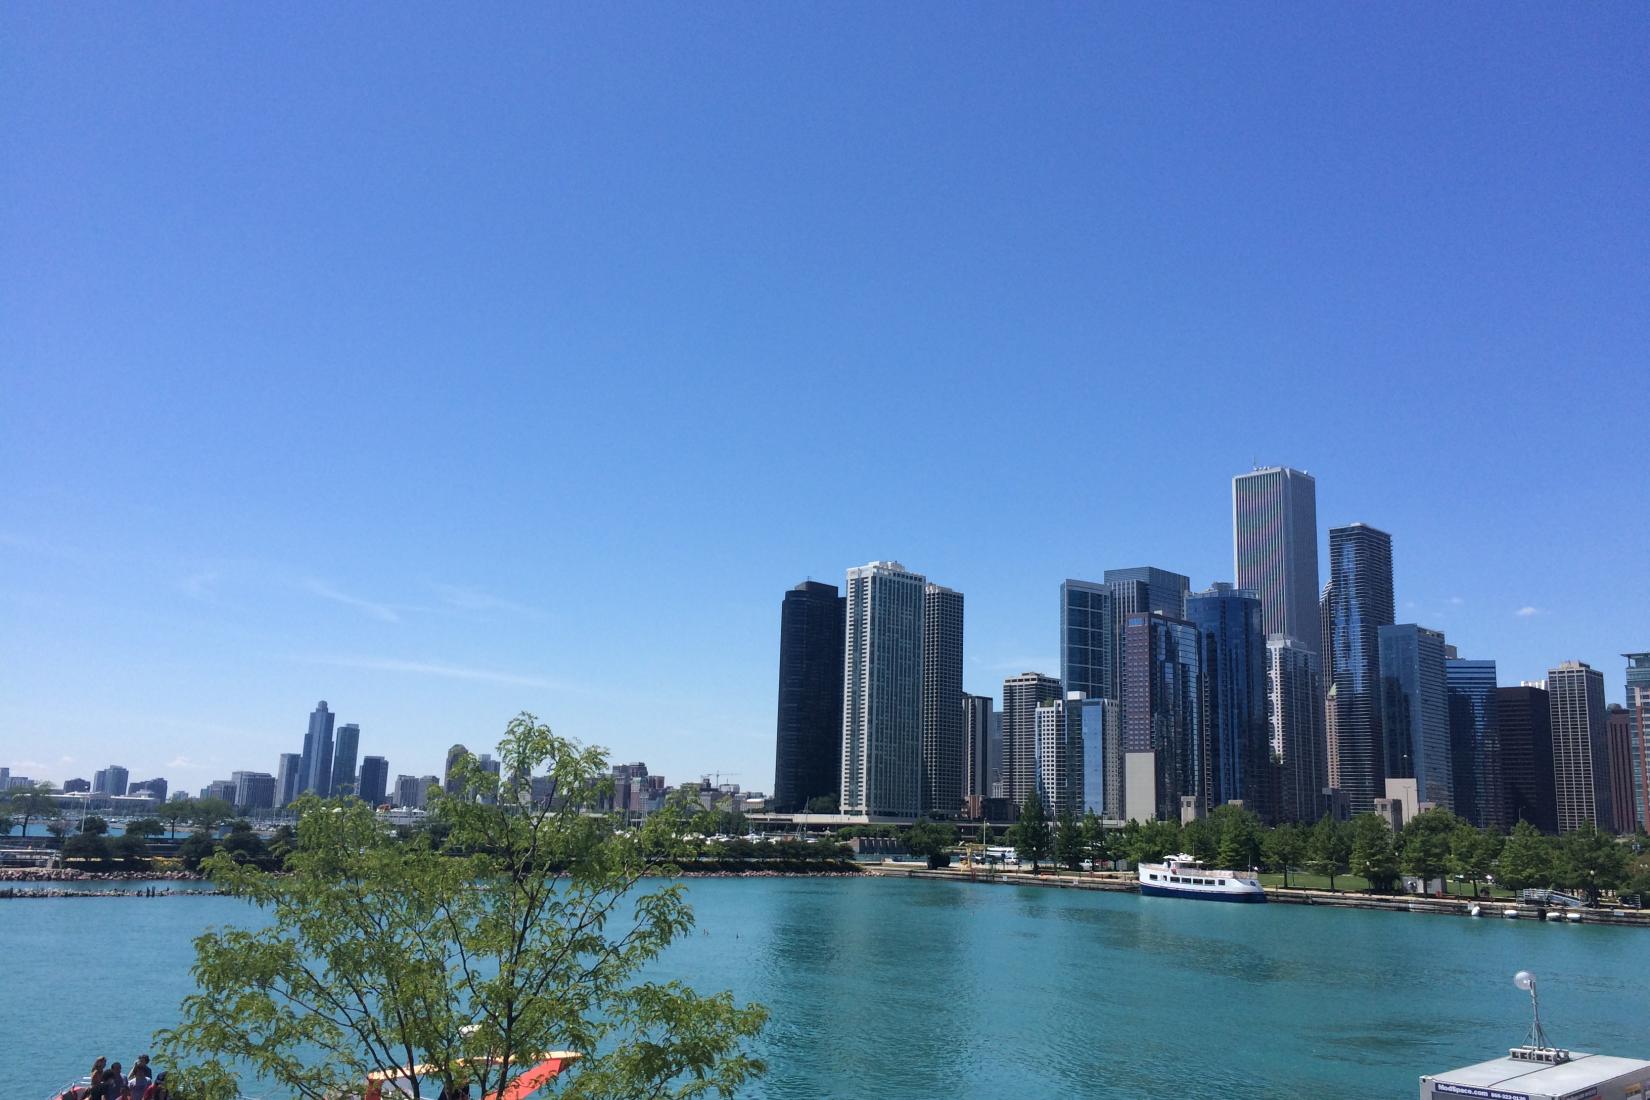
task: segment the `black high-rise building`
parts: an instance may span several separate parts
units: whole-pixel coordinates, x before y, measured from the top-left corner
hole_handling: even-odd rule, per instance
[[[1384,748],[1381,703],[1380,628],[1395,623],[1391,536],[1361,522],[1329,530],[1330,577],[1328,603],[1330,664],[1328,672],[1335,697],[1334,729],[1337,742],[1338,784],[1353,815],[1372,811],[1375,798],[1383,797],[1387,771]]]
[[[356,793],[363,800],[374,806],[382,804],[387,800],[389,775],[387,759],[381,756],[369,755],[362,758]]]
[[[1549,695],[1545,689],[1529,686],[1496,688],[1496,713],[1500,745],[1501,768],[1506,800],[1506,820],[1509,825],[1524,819],[1545,833],[1557,833],[1558,827]]]
[[[783,813],[801,813],[812,798],[840,795],[846,600],[834,585],[807,580],[786,592],[782,606],[774,795],[774,810]]]

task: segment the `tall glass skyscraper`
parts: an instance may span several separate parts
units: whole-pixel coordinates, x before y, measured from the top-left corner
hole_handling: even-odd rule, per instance
[[[1081,692],[1068,692],[1067,696],[1068,720],[1076,727],[1072,740],[1081,760],[1074,769],[1079,775],[1080,789],[1076,796],[1075,812],[1085,814],[1091,813],[1102,819],[1123,819],[1123,787],[1120,708],[1116,700],[1101,698],[1077,698]]]
[[[308,731],[303,742],[301,791],[324,797],[329,796],[332,775],[334,715],[328,709],[324,699],[310,716]]]
[[[1316,654],[1320,649],[1318,544],[1316,532],[1315,480],[1309,474],[1286,467],[1260,468],[1233,478],[1234,569],[1237,586],[1257,593],[1261,604],[1264,633],[1294,636]]]
[[[964,599],[961,593],[936,584],[926,585],[923,610],[922,691],[922,814],[949,819],[957,815],[963,795],[964,760],[966,749],[961,705],[964,699],[963,678]]]
[[[1179,820],[1181,797],[1191,796],[1206,810],[1213,790],[1208,766],[1209,748],[1205,718],[1201,634],[1193,623],[1156,613],[1128,615],[1124,627],[1123,749],[1126,754],[1152,753],[1152,798],[1158,820]],[[1138,798],[1132,789],[1126,796],[1132,807]]]
[[[1061,586],[1061,676],[1067,691],[1081,691],[1089,698],[1116,698],[1117,680],[1115,671],[1117,636],[1112,586],[1102,583],[1068,579]]]
[[[1495,661],[1453,658],[1445,661],[1449,702],[1452,763],[1455,787],[1455,812],[1474,825],[1503,831],[1508,827],[1497,702],[1497,671]]]
[[[1394,622],[1391,536],[1361,522],[1329,530],[1330,575],[1327,612],[1331,627],[1329,677],[1335,696],[1336,761],[1340,788],[1352,815],[1373,811],[1374,798],[1384,796],[1385,763],[1383,757],[1379,629]]]
[[[841,810],[846,813],[914,819],[921,813],[923,640],[926,579],[897,562],[880,561],[847,570],[842,760],[841,765]]]
[[[357,763],[360,730],[358,724],[350,723],[337,728],[330,782],[330,793],[334,796],[356,793]]]
[[[1315,823],[1325,812],[1324,791],[1328,784],[1322,680],[1319,671],[1320,655],[1297,639],[1276,633],[1267,639],[1267,709],[1271,757],[1277,770],[1278,818],[1283,821]]]
[[[1558,832],[1554,779],[1552,730],[1549,694],[1544,688],[1527,685],[1503,687],[1496,689],[1498,734],[1501,746],[1506,818],[1510,826],[1522,820],[1549,834]]]
[[[302,770],[302,755],[295,753],[281,753],[279,757],[277,776],[276,808],[282,808],[294,801],[301,792]]]
[[[1181,574],[1151,566],[1105,570],[1103,577],[1107,585],[1122,586],[1137,583],[1144,584],[1143,595],[1136,597],[1131,594],[1133,590],[1125,589],[1120,603],[1115,610],[1119,613],[1146,612],[1159,612],[1171,618],[1180,619],[1184,617],[1185,599],[1190,590],[1189,578]]]
[[[1382,724],[1384,743],[1385,778],[1412,778],[1416,781],[1418,801],[1453,810],[1455,790],[1451,747],[1449,699],[1445,670],[1445,642],[1443,633],[1413,624],[1383,625],[1378,631],[1382,685]]]
[[[801,813],[812,798],[837,796],[840,790],[844,659],[845,600],[834,585],[808,580],[785,592],[781,613],[774,803],[777,813]]]
[[[963,698],[963,724],[966,746],[963,793],[965,797],[970,796],[985,798],[992,796],[992,722],[994,703],[993,697],[968,694]]]
[[[1630,747],[1634,796],[1638,821],[1646,828],[1650,828],[1650,651],[1623,654],[1627,661],[1625,703],[1630,715]]]
[[[1186,601],[1186,617],[1202,634],[1202,665],[1207,704],[1209,803],[1214,806],[1238,799],[1267,822],[1277,821],[1278,812],[1267,727],[1267,665],[1261,601],[1253,592],[1219,581],[1207,591],[1190,594]]]
[[[1548,671],[1547,678],[1552,735],[1554,780],[1558,830],[1564,834],[1590,823],[1607,830],[1613,818],[1608,780],[1608,747],[1602,674],[1582,661],[1567,661]]]
[[[374,806],[383,804],[387,799],[389,774],[387,759],[381,756],[369,755],[362,758],[356,792],[361,799]]]

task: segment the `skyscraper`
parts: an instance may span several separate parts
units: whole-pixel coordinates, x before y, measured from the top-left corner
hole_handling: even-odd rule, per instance
[[[1379,628],[1394,623],[1391,538],[1387,533],[1359,522],[1329,530],[1330,579],[1328,592],[1331,633],[1330,683],[1335,691],[1338,780],[1350,813],[1372,812],[1375,797],[1384,795],[1385,764],[1383,756]]]
[[[1260,601],[1265,635],[1291,635],[1316,654],[1320,649],[1318,541],[1316,531],[1315,479],[1310,475],[1284,466],[1254,469],[1233,479],[1234,572],[1237,587],[1255,591]]]
[[[382,805],[386,800],[389,774],[387,759],[381,756],[369,755],[362,758],[356,792],[359,797],[370,805],[375,806]]]
[[[1202,666],[1207,702],[1206,718],[1211,806],[1238,800],[1268,823],[1279,819],[1267,724],[1267,651],[1262,629],[1263,605],[1253,592],[1217,581],[1209,590],[1191,594],[1186,599],[1186,618],[1202,632]]]
[[[1415,779],[1417,801],[1454,810],[1454,784],[1450,734],[1449,698],[1445,672],[1445,642],[1443,633],[1413,624],[1384,625],[1378,630],[1382,692],[1382,724],[1386,778]]]
[[[1602,674],[1582,661],[1567,661],[1548,671],[1547,678],[1552,734],[1554,779],[1558,830],[1564,834],[1590,823],[1607,830],[1613,818],[1609,802],[1608,769],[1608,750]]]
[[[1497,724],[1501,750],[1506,819],[1509,826],[1522,820],[1549,834],[1558,832],[1550,700],[1546,689],[1526,684],[1516,687],[1501,687],[1496,690]]]
[[[1067,721],[1072,727],[1069,743],[1078,758],[1071,766],[1078,783],[1074,796],[1074,813],[1091,814],[1103,819],[1122,819],[1124,815],[1120,708],[1116,700],[1104,698],[1083,698],[1081,692],[1068,692],[1067,697]]]
[[[1497,671],[1495,661],[1453,658],[1444,661],[1448,694],[1452,766],[1455,788],[1455,813],[1474,825],[1504,831],[1508,827],[1497,704]]]
[[[426,788],[421,777],[409,775],[398,775],[395,783],[393,803],[397,808],[423,808]]]
[[[236,808],[244,811],[268,810],[273,808],[276,791],[276,778],[268,773],[251,771],[236,771],[232,773],[233,795],[229,800]]]
[[[282,753],[279,757],[276,788],[276,808],[282,808],[295,801],[301,791],[302,765],[302,755],[295,753]]]
[[[123,766],[112,764],[105,768],[95,772],[92,787],[92,794],[102,794],[115,797],[124,796],[128,793],[129,771]]]
[[[303,768],[302,790],[323,797],[329,796],[332,770],[334,715],[328,709],[325,700],[319,702],[314,712],[310,715],[308,732],[305,737],[301,764]]]
[[[1061,678],[1067,690],[1083,692],[1088,698],[1115,698],[1117,689],[1116,669],[1117,627],[1113,612],[1114,600],[1112,586],[1102,583],[1068,579],[1061,584]]]
[[[1019,807],[1029,795],[1037,793],[1037,741],[1036,710],[1039,705],[1061,699],[1061,684],[1058,679],[1038,672],[1026,672],[1004,680],[1002,703],[1002,773],[1003,795]]]
[[[1137,613],[1126,616],[1124,630],[1122,721],[1122,747],[1126,755],[1150,754],[1151,791],[1132,790],[1137,773],[1144,778],[1148,770],[1125,763],[1131,788],[1124,793],[1129,804],[1150,803],[1158,819],[1178,820],[1181,796],[1193,796],[1206,811],[1212,792],[1208,763],[1209,749],[1205,717],[1201,635],[1194,624],[1158,613]]]
[[[1297,638],[1275,633],[1267,639],[1267,711],[1271,757],[1277,770],[1278,818],[1282,821],[1313,823],[1323,816],[1324,808],[1323,790],[1328,786],[1322,681],[1319,671],[1320,655]]]
[[[950,818],[957,816],[961,801],[966,747],[963,725],[963,654],[964,594],[930,582],[925,588],[923,608],[921,754],[922,813],[931,817]]]
[[[1185,599],[1190,590],[1189,577],[1153,566],[1107,569],[1103,575],[1106,584],[1120,587],[1113,589],[1119,596],[1119,602],[1114,610],[1117,615],[1140,612],[1160,612],[1171,618],[1180,619],[1184,617]],[[1132,584],[1144,584],[1143,590],[1133,588]],[[1143,596],[1134,593],[1143,592]]]
[[[774,809],[782,813],[802,812],[811,798],[836,798],[840,790],[841,768],[845,612],[846,602],[835,586],[809,580],[787,591],[782,602],[774,797]]]
[[[333,766],[330,779],[330,792],[334,797],[356,793],[356,777],[360,730],[358,724],[351,723],[338,727],[335,740]]]
[[[1631,834],[1638,825],[1633,792],[1631,733],[1631,713],[1621,705],[1612,703],[1606,706],[1607,782],[1610,793],[1611,818],[1608,828],[1618,834]]]
[[[879,561],[847,570],[841,799],[843,813],[914,818],[921,813],[923,628],[926,579],[897,562]]]
[[[460,793],[464,785],[464,780],[458,773],[458,764],[472,755],[464,744],[458,743],[451,746],[446,755],[441,786],[445,794],[455,795]]]
[[[1631,718],[1630,745],[1632,759],[1634,799],[1637,819],[1650,830],[1650,651],[1623,654],[1627,661],[1625,689],[1625,703]]]
[[[964,695],[962,707],[966,748],[963,789],[963,796],[992,797],[991,731],[994,702],[991,696]]]
[[[1075,693],[1076,697],[1059,698],[1038,704],[1034,710],[1036,792],[1045,812],[1054,818],[1074,811],[1074,792],[1079,797],[1080,776],[1073,775],[1073,765],[1080,765],[1079,750],[1074,752],[1070,742],[1079,718],[1072,709],[1081,703],[1081,693]]]

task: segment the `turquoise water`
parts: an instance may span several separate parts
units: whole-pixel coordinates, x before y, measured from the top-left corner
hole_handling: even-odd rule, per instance
[[[918,1098],[1415,1096],[1417,1075],[1491,1057],[1523,1038],[1528,1004],[1509,979],[1521,967],[1540,974],[1547,1029],[1556,1042],[1578,1048],[1650,1057],[1650,937],[1640,930],[1282,906],[1231,906],[1113,894],[901,880],[803,879],[694,880],[689,887],[700,928],[666,955],[662,969],[707,988],[767,1003],[774,1017],[762,1043],[772,1071],[749,1096],[765,1098]],[[189,988],[190,938],[206,925],[257,919],[243,904],[220,897],[0,901],[0,1009],[17,1097],[36,1100],[102,1053],[129,1063]]]

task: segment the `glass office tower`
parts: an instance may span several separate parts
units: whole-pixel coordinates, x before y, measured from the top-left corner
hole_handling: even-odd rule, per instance
[[[1309,474],[1286,467],[1260,468],[1233,478],[1234,575],[1237,587],[1254,591],[1261,603],[1264,635],[1280,634],[1295,637],[1316,654],[1320,649],[1318,542],[1316,532],[1315,480]]]
[[[782,601],[774,794],[774,810],[783,813],[801,813],[812,798],[836,797],[840,792],[845,619],[846,601],[834,585],[807,580],[786,592]]]
[[[1413,624],[1383,625],[1379,630],[1385,778],[1412,778],[1416,781],[1418,801],[1454,810],[1454,783],[1450,733],[1449,701],[1445,670],[1445,642],[1443,633]]]
[[[1266,695],[1266,653],[1261,600],[1252,592],[1218,581],[1209,590],[1188,595],[1186,617],[1202,634],[1202,665],[1207,704],[1209,798],[1211,807],[1238,800],[1269,823],[1277,820],[1277,802],[1267,728]]]
[[[1506,818],[1497,701],[1497,669],[1494,660],[1454,659],[1446,659],[1445,668],[1449,702],[1452,763],[1455,788],[1455,812],[1473,825],[1505,831],[1509,824]]]
[[[1331,629],[1329,682],[1335,694],[1336,762],[1339,786],[1351,814],[1371,812],[1375,798],[1384,796],[1385,767],[1382,732],[1379,629],[1394,622],[1391,535],[1365,524],[1356,523],[1329,531],[1330,576],[1327,611]]]

